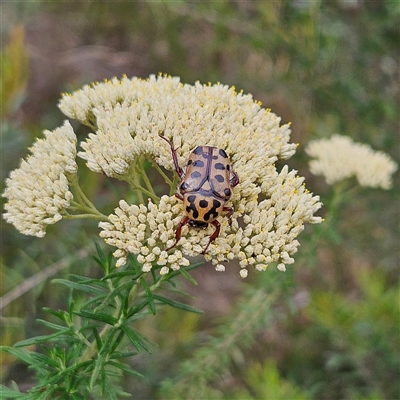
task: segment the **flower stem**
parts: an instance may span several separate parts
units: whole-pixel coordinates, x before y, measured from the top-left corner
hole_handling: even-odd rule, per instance
[[[136,166],[138,174],[141,176],[145,184],[148,191],[148,192],[152,194],[151,198],[158,204],[159,203],[159,199],[157,195],[155,193],[153,189],[153,187],[151,183],[143,166],[144,164],[144,160],[142,160]]]
[[[153,167],[157,170],[164,179],[167,184],[171,187],[172,187],[173,183],[173,181],[169,179],[169,178],[160,167],[156,162],[152,161],[152,163]]]
[[[68,178],[73,195],[75,200],[72,200],[69,210],[84,212],[81,214],[70,214],[67,212],[65,216],[68,219],[89,218],[96,219],[104,221],[108,221],[108,217],[97,210],[95,206],[87,197],[82,190],[79,184],[78,177],[76,174],[70,174]]]
[[[67,213],[62,217],[65,219],[73,220],[74,219],[93,219],[103,221],[108,221],[108,217],[100,213],[98,215],[96,214],[91,213],[81,214],[71,214]],[[78,209],[77,207],[70,207],[71,210]]]
[[[176,190],[179,180],[179,178],[177,174],[174,174],[174,179],[171,186],[170,191],[170,196],[173,196],[176,192],[177,188]]]
[[[97,343],[94,339],[86,350],[78,360],[77,364],[80,364],[91,359],[98,352]],[[113,326],[108,324],[103,327],[103,328],[99,335],[100,338],[104,338],[107,334],[113,327]]]
[[[149,197],[157,204],[159,203],[159,197],[153,192],[151,192],[141,186],[138,178],[136,174],[134,174],[132,179],[128,178],[127,177],[127,181],[134,190],[136,190],[139,204],[144,204],[144,198],[143,194],[147,195]]]

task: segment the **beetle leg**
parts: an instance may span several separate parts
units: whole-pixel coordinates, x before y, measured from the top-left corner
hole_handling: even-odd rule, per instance
[[[173,161],[174,163],[175,169],[178,175],[181,179],[184,177],[184,173],[183,169],[179,166],[176,153],[176,149],[174,149],[173,144],[168,139],[161,135],[158,135],[167,142],[170,146],[172,154]]]
[[[230,186],[231,188],[235,187],[239,183],[239,179],[238,174],[234,171],[232,169],[230,179]]]
[[[166,251],[168,251],[177,245],[181,237],[181,231],[183,227],[184,226],[188,223],[189,219],[190,218],[186,216],[180,221],[177,227],[175,234],[176,241],[175,242],[173,245],[166,249]]]
[[[205,248],[202,252],[204,255],[208,248],[211,243],[212,242],[219,236],[220,230],[220,223],[216,220],[215,220],[210,223],[216,228],[214,232],[211,236],[207,245]]]
[[[231,224],[232,226],[232,217],[234,210],[234,208],[232,207],[223,207],[223,212],[225,212],[228,218],[230,226]]]
[[[175,193],[175,197],[176,197],[181,200],[183,201],[184,199],[183,195],[179,193]]]

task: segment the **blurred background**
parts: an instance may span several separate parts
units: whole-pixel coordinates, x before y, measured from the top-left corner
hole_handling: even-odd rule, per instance
[[[307,187],[328,202],[332,192],[322,179],[309,174],[303,146],[310,140],[340,133],[386,152],[399,162],[399,64],[400,6],[398,1],[320,0],[230,1],[211,2],[174,1],[87,1],[78,2],[46,1],[1,3],[1,100],[2,134],[1,193],[6,178],[42,131],[60,126],[65,116],[56,108],[61,93],[75,90],[86,84],[121,75],[146,77],[161,72],[180,77],[182,82],[222,82],[250,94],[282,118],[282,123],[292,122],[292,141],[299,143],[298,153],[287,163],[306,178]],[[181,365],[222,324],[234,315],[236,302],[250,286],[267,288],[276,294],[267,323],[255,336],[256,340],[240,348],[240,357],[233,357],[230,368],[211,384],[217,398],[292,399],[399,399],[400,334],[399,329],[399,173],[391,191],[363,189],[343,206],[330,230],[318,236],[318,228],[309,226],[299,238],[302,245],[295,257],[297,262],[284,274],[272,267],[262,274],[251,274],[244,282],[234,264],[221,274],[206,264],[193,273],[200,285],[185,288],[195,296],[191,303],[206,312],[201,316],[167,308],[155,318],[142,321],[142,332],[154,342],[153,353],[135,357],[133,366],[147,377],[141,380],[128,377],[123,387],[137,399],[163,398],[159,391],[160,381],[175,377]],[[52,277],[66,277],[73,272],[96,276],[100,273],[90,255],[95,253],[94,241],[101,242],[95,222],[63,221],[49,228],[44,239],[25,236],[1,221],[0,296],[18,288],[12,297],[3,297],[0,343],[6,345],[41,333],[46,329],[35,322],[35,318],[46,318],[41,307],[65,308],[68,291],[50,283]],[[90,172],[80,162],[81,185],[103,213],[111,212],[118,201],[118,185]],[[22,389],[30,386],[33,376],[8,355],[1,355],[0,377],[4,384],[16,379]],[[75,124],[78,135],[87,135],[87,129]],[[34,282],[27,280],[42,270]]]

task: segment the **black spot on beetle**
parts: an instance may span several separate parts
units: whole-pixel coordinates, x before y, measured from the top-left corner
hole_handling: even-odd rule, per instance
[[[192,211],[192,217],[195,219],[197,219],[199,215],[199,214],[195,206],[193,205],[195,204],[191,204],[186,207],[186,211],[189,215],[190,211]]]
[[[218,217],[218,213],[217,210],[220,206],[221,208],[221,202],[215,199],[214,198],[212,208],[206,213],[204,215],[204,220],[207,221],[211,219],[209,218],[214,218]]]
[[[214,165],[215,169],[220,170],[225,170],[225,165],[221,163],[217,163]]]
[[[180,187],[180,190],[184,191],[190,186],[185,182],[183,182]]]
[[[217,160],[219,157],[215,155],[213,155],[212,159]]]
[[[202,146],[198,146],[193,152],[194,154],[198,155],[203,153],[203,148]]]
[[[203,199],[199,201],[199,206],[202,208],[207,208],[208,206],[208,201]]]
[[[190,177],[194,179],[201,177],[202,175],[199,171],[195,171],[191,173]]]
[[[193,167],[197,167],[201,168],[204,167],[204,162],[201,160],[197,160],[193,162]]]
[[[230,197],[231,195],[231,189],[229,188],[225,188],[224,191],[225,196]]]
[[[186,206],[186,212],[189,214],[191,210],[192,211],[192,215],[194,219],[198,218],[199,214],[194,203],[196,196],[192,195],[190,196],[188,196],[187,199],[189,203],[190,204]]]
[[[190,158],[187,163],[187,166],[190,166],[192,164],[192,160]]]
[[[219,182],[221,183],[224,182],[225,178],[221,175],[217,174],[216,176],[215,174],[215,179]]]
[[[227,154],[223,149],[219,149],[219,153],[221,157],[222,156],[224,158],[228,158]]]

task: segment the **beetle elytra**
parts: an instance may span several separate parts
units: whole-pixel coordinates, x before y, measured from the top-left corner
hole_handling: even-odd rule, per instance
[[[226,213],[231,224],[231,217],[234,211],[232,207],[225,206],[226,202],[230,199],[232,193],[231,189],[239,183],[239,179],[237,174],[231,166],[229,158],[224,150],[216,147],[206,146],[200,146],[196,147],[189,157],[185,171],[180,167],[178,163],[176,151],[170,141],[164,137],[160,135],[170,146],[173,160],[176,172],[181,180],[179,184],[179,190],[175,196],[182,201],[184,210],[186,215],[178,224],[175,235],[176,242],[168,250],[176,246],[180,239],[182,228],[187,224],[192,227],[203,229],[212,224],[215,228],[214,233],[210,236],[209,241],[202,254],[206,252],[209,246],[219,235],[221,225],[217,219],[222,213]]]

